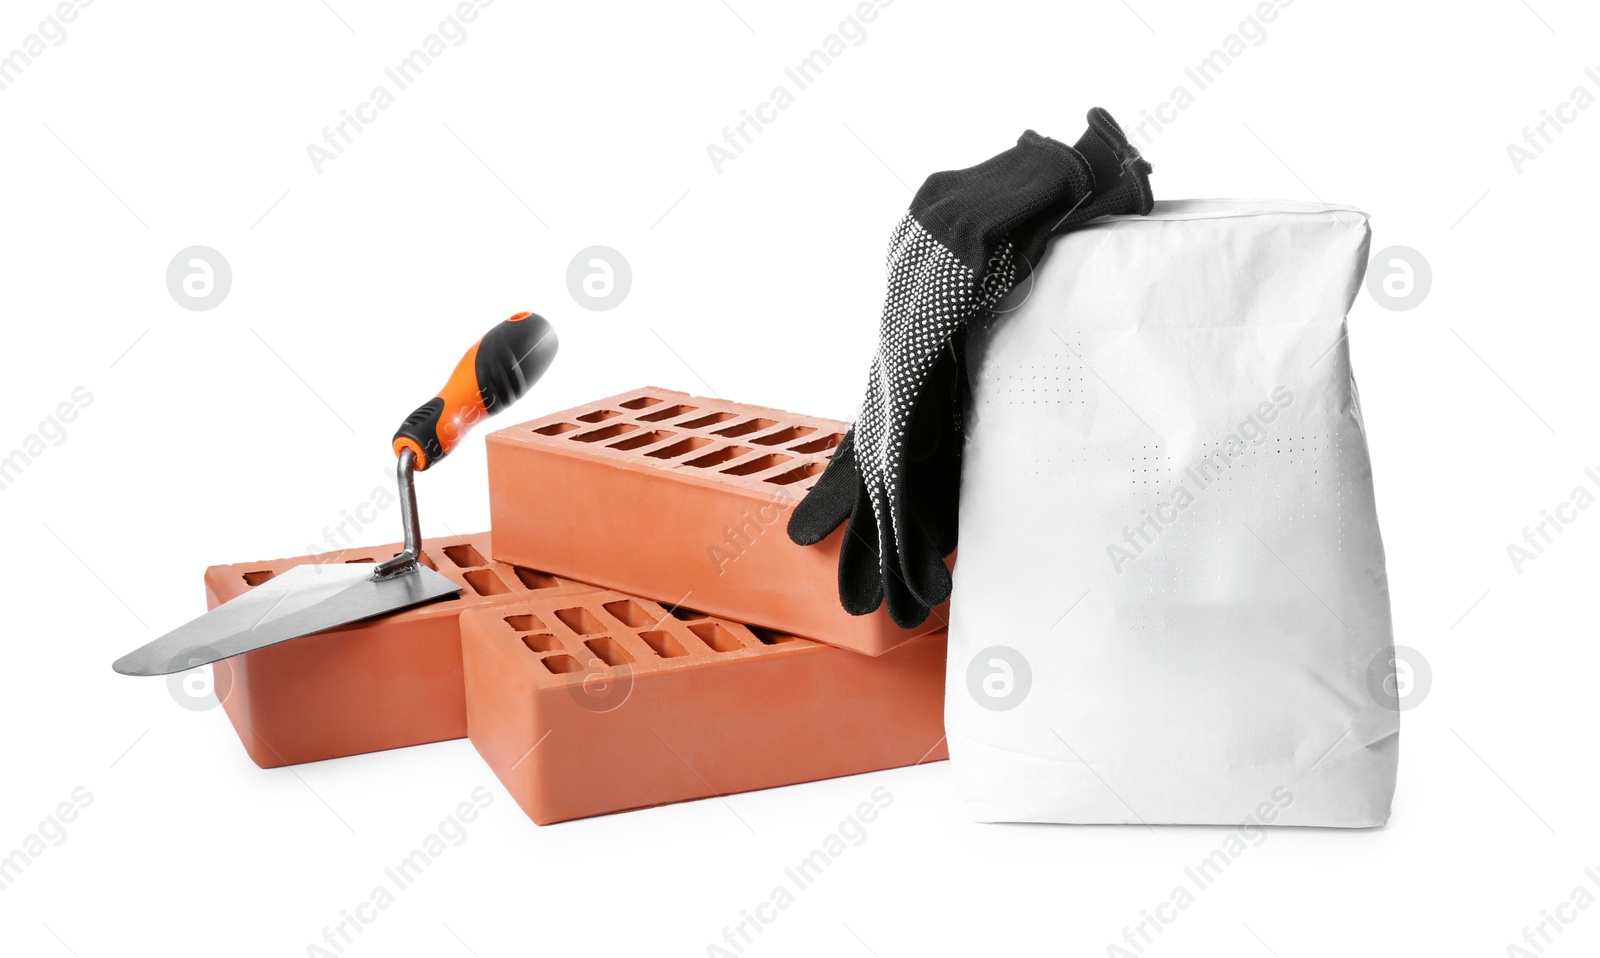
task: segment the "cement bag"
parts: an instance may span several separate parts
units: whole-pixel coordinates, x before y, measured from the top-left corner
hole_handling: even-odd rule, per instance
[[[976,820],[1090,823],[1264,823],[1358,827],[1382,825],[1389,814],[1399,752],[1390,613],[1368,453],[1345,336],[1345,315],[1361,283],[1370,235],[1360,211],[1280,202],[1205,201],[1158,202],[1152,215],[1109,218],[1056,240],[1023,302],[969,335],[972,398],[962,482],[959,555],[951,607],[946,716],[950,753],[968,814]]]

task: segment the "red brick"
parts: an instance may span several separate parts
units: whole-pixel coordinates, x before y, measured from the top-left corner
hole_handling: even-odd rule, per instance
[[[425,539],[424,562],[462,587],[461,595],[364,622],[274,645],[215,663],[215,688],[249,755],[260,767],[267,768],[464,737],[466,733],[459,622],[462,612],[523,595],[570,594],[594,590],[586,585],[490,561],[491,547],[488,534]],[[398,544],[305,557],[212,567],[205,573],[208,607],[214,607],[292,567],[309,562],[351,562],[383,560],[399,552]]]
[[[488,437],[491,514],[496,559],[547,569],[561,575],[667,603],[685,602],[698,609],[875,656],[919,634],[940,630],[948,618],[946,605],[935,609],[922,629],[905,630],[894,625],[883,608],[868,616],[851,616],[841,608],[837,592],[837,567],[843,527],[817,546],[801,547],[789,541],[785,528],[794,506],[815,483],[847,428],[846,423],[645,387],[498,431]]]
[[[562,595],[534,593],[462,615],[462,632],[469,738],[525,812],[539,824],[933,761],[947,757],[943,729],[945,634],[919,635],[874,658],[800,638],[609,591]]]

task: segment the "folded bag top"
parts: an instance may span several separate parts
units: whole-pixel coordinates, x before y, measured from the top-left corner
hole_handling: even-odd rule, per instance
[[[1111,217],[1055,240],[1025,302],[969,335],[971,405],[961,491],[961,557],[954,577],[946,706],[951,754],[969,816],[984,821],[1381,825],[1388,817],[1399,751],[1389,601],[1367,447],[1345,336],[1345,319],[1364,274],[1370,236],[1365,214],[1353,209],[1273,201],[1195,200],[1157,203],[1149,216]]]

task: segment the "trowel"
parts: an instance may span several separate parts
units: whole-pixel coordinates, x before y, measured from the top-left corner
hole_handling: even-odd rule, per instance
[[[558,339],[548,321],[525,311],[511,317],[488,332],[462,357],[443,390],[408,416],[393,438],[404,539],[402,552],[385,562],[300,564],[113,662],[114,671],[130,675],[163,675],[179,672],[296,638],[397,611],[458,593],[461,587],[423,564],[414,475],[443,460],[473,426],[515,402],[543,375],[557,353]]]

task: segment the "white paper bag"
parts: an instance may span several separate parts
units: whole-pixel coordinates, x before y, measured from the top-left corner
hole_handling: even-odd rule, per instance
[[[1345,335],[1345,315],[1361,284],[1370,239],[1365,215],[1355,210],[1270,201],[1159,202],[1149,217],[1114,217],[1056,240],[1023,303],[970,335],[969,370],[973,394],[962,486],[959,551],[951,610],[947,703],[949,747],[968,813],[977,820],[1097,823],[1265,823],[1356,827],[1382,825],[1390,812],[1398,750],[1390,612],[1370,466]]]

